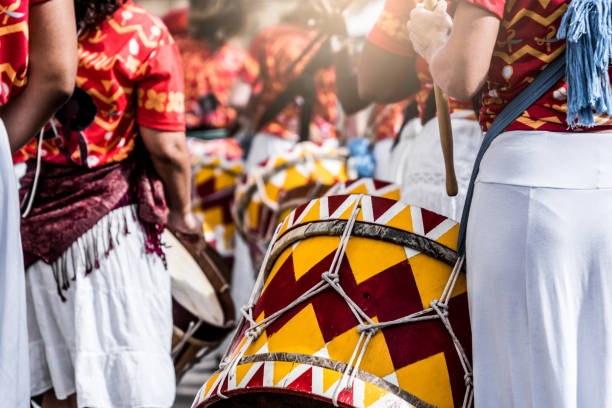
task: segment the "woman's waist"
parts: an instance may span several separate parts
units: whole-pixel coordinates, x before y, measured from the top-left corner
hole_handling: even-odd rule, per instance
[[[612,134],[601,132],[582,133],[537,131],[510,131],[502,134],[493,142],[483,158],[479,172],[478,181],[482,182],[554,188],[589,189],[612,188]]]

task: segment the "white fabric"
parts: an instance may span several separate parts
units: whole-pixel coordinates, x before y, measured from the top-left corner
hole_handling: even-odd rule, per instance
[[[441,214],[454,220],[460,221],[474,161],[483,138],[481,130],[477,121],[464,118],[474,113],[467,111],[460,111],[453,114],[451,123],[453,130],[455,167],[459,189],[459,194],[454,197],[449,197],[446,192],[446,182],[444,162],[440,143],[439,126],[436,118],[429,121],[411,144],[406,156],[402,157],[403,163],[401,186],[402,201]]]
[[[175,397],[175,380],[173,363],[170,356],[172,329],[172,312],[169,275],[158,256],[144,254],[145,235],[134,215],[134,207],[125,207],[113,211],[102,219],[64,253],[70,278],[76,272],[76,280],[70,282],[71,287],[64,293],[68,301],[62,302],[58,295],[52,267],[42,262],[32,265],[27,272],[32,395],[36,395],[53,388],[58,398],[63,399],[76,392],[79,407],[171,407]],[[85,277],[85,254],[94,244],[98,245],[98,253],[103,254],[109,225],[112,235],[118,239],[108,257],[101,256],[100,267]],[[126,221],[130,233],[124,236],[123,229]]]
[[[402,184],[404,177],[404,169],[407,158],[412,149],[413,142],[423,129],[421,119],[417,117],[410,120],[406,125],[399,136],[400,140],[396,147],[392,151],[391,157],[390,159],[392,167],[391,171],[392,175],[391,181],[399,186]]]
[[[373,153],[376,164],[374,178],[387,181],[392,181],[393,176],[392,175],[393,165],[392,167],[391,157],[392,153],[391,148],[393,147],[394,139],[387,139],[385,140],[379,141],[374,144]]]
[[[0,407],[11,407],[22,408],[29,407],[29,398],[28,343],[26,319],[25,281],[20,234],[20,217],[18,195],[18,189],[14,175],[8,137],[3,123],[0,118]]]
[[[467,255],[468,286],[473,340],[475,406],[480,407],[612,407],[612,231],[612,183],[612,134],[571,134],[540,132],[509,132],[500,136],[485,156],[476,188],[468,226]]]

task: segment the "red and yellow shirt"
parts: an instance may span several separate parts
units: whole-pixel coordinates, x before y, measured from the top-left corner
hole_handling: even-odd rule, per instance
[[[182,56],[185,79],[185,104],[186,122],[188,128],[224,128],[229,126],[236,120],[237,112],[227,104],[232,86],[242,67],[246,53],[238,47],[228,44],[217,50],[210,49],[203,40],[195,39],[187,35],[175,37]],[[214,95],[218,104],[213,111],[204,112],[199,101],[208,95]]]
[[[0,106],[4,105],[22,89],[27,84],[28,60],[29,51],[28,47],[29,31],[28,27],[29,7],[47,0],[0,0]]]
[[[76,84],[95,106],[95,116],[92,123],[83,130],[68,129],[63,126],[59,126],[59,136],[44,140],[42,155],[44,161],[57,164],[75,164],[92,168],[124,160],[134,149],[139,126],[165,131],[180,132],[185,131],[183,77],[178,49],[164,24],[156,17],[141,7],[128,0],[116,12],[97,27],[83,32],[79,39],[79,62]],[[15,160],[22,161],[36,154],[36,141],[32,141],[16,155]]]
[[[489,92],[484,96],[481,114],[481,124],[486,129],[509,102],[519,94],[538,74],[542,69],[560,55],[565,48],[565,41],[555,40],[562,18],[571,0],[463,0],[486,9],[501,19],[501,25],[491,63],[489,74]],[[561,80],[547,93],[521,115],[507,130],[517,130],[568,131],[566,120],[567,105],[566,101],[567,87],[565,80]],[[612,125],[610,118],[601,117],[599,123]]]
[[[234,122],[237,116],[237,112],[227,105],[232,85],[238,76],[246,57],[246,52],[239,48],[230,44],[226,44],[219,49],[214,50],[209,47],[204,39],[198,39],[189,35],[188,24],[188,8],[181,8],[167,13],[163,18],[174,38],[181,53],[185,78],[185,103],[186,123],[188,129],[209,128],[226,128]],[[205,112],[200,103],[201,99],[208,95],[214,95],[217,104],[214,110]]]
[[[408,57],[415,56],[407,27],[407,23],[410,18],[410,13],[417,3],[417,0],[387,0],[383,11],[368,36],[368,41],[381,48],[394,54]],[[417,76],[420,82],[420,90],[413,96],[418,104],[421,117],[423,117],[428,99],[433,90],[433,80],[429,71],[429,67],[426,61],[421,57],[416,54],[415,61],[415,68]],[[471,102],[461,102],[450,98],[451,111],[462,110],[471,110],[472,106]]]
[[[314,36],[315,32],[307,28],[291,24],[283,24],[264,29],[256,37],[250,46],[249,53],[240,75],[241,79],[250,84],[257,99],[258,105],[257,117],[263,114],[268,107],[273,103],[277,96],[285,90],[287,85],[301,73],[316,51],[316,47],[289,73],[285,72],[302,53]],[[312,141],[317,142],[336,137],[336,123],[338,119],[338,101],[336,91],[335,71],[332,66],[318,71],[315,76],[316,94],[310,129],[310,137]],[[299,107],[295,102],[285,108],[276,118],[260,131],[288,139],[297,140],[299,132]]]

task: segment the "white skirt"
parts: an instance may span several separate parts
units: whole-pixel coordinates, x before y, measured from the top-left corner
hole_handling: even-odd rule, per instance
[[[392,166],[391,171],[391,177],[390,181],[401,187],[404,177],[404,169],[407,158],[412,149],[412,145],[417,136],[419,135],[423,128],[421,123],[421,119],[418,117],[410,120],[403,129],[400,135],[397,135],[400,139],[399,143],[392,149],[390,161]]]
[[[171,407],[175,397],[175,380],[173,363],[171,358],[172,314],[170,278],[159,256],[144,254],[145,235],[134,214],[135,207],[123,207],[108,214],[69,248],[62,257],[66,261],[70,279],[76,271],[76,279],[65,292],[66,303],[60,299],[51,266],[40,261],[30,267],[27,272],[31,381],[32,395],[38,395],[53,388],[58,399],[64,399],[76,392],[79,407]],[[104,247],[108,241],[109,225],[116,242],[108,257],[101,256],[100,267],[85,277],[85,251],[98,244],[98,253],[104,254]],[[124,236],[123,230],[126,220],[129,234]]]
[[[20,233],[20,216],[18,194],[18,189],[14,175],[8,138],[3,122],[0,119],[0,407],[23,408],[29,407],[29,400],[28,343],[26,319],[26,305],[25,280]]]
[[[394,139],[388,139],[379,141],[374,144],[373,153],[376,165],[374,177],[379,180],[392,181],[393,175],[392,177],[393,164],[391,160],[393,143],[394,143]]]
[[[477,121],[465,118],[474,114],[469,111],[459,111],[452,114],[452,124],[454,139],[454,154],[455,166],[459,190],[459,194],[454,197],[449,197],[446,192],[446,182],[444,162],[440,143],[439,126],[436,118],[429,121],[414,140],[407,146],[409,150],[402,158],[403,166],[399,171],[403,172],[400,184],[401,188],[402,200],[410,204],[427,209],[455,220],[460,221],[474,161],[483,138],[482,132]]]
[[[467,270],[473,343],[475,407],[494,407],[611,407],[612,400],[612,134],[581,134],[538,132],[506,132],[494,142],[483,160],[470,214],[467,241]]]

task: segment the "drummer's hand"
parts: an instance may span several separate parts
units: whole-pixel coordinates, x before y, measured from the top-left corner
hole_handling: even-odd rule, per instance
[[[447,7],[446,1],[440,0],[437,4],[435,10],[430,11],[421,6],[414,8],[411,13],[411,20],[406,24],[410,34],[410,38],[415,51],[417,52],[429,63],[434,55],[445,45],[448,40],[453,25],[452,20],[446,11]]]
[[[192,235],[203,236],[203,226],[196,216],[191,212],[173,211],[171,210],[168,215],[167,225],[170,230],[174,232],[178,232],[187,235]]]

